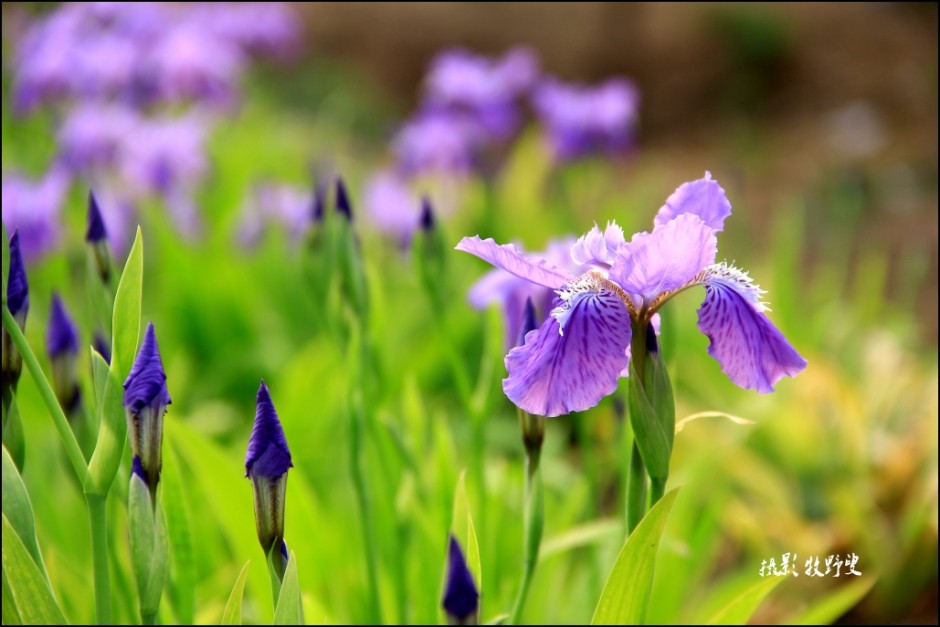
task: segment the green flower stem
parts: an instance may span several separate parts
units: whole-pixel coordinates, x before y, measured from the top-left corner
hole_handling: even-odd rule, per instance
[[[96,622],[100,625],[111,624],[111,606],[106,519],[106,496],[99,496],[88,494],[86,498],[86,503],[89,514],[91,533],[94,576],[94,587],[96,614]]]
[[[632,446],[627,484],[626,514],[627,532],[630,535],[645,515],[647,500],[647,472],[638,447],[634,439]]]
[[[363,441],[363,431],[365,427],[365,410],[363,404],[363,380],[368,362],[368,347],[364,336],[361,332],[356,341],[352,342],[351,349],[359,349],[358,364],[358,372],[354,372],[354,380],[359,383],[351,388],[349,425],[350,447],[350,473],[362,522],[363,539],[365,551],[369,592],[369,610],[368,620],[373,624],[381,624],[381,604],[379,596],[374,520],[371,507],[371,502],[362,463]],[[365,331],[363,323],[361,330]]]
[[[523,430],[523,439],[527,450],[526,457],[525,504],[524,519],[524,559],[522,580],[518,594],[511,613],[510,624],[519,624],[537,563],[544,525],[544,497],[540,466],[541,445],[544,434],[545,418],[541,416],[534,416],[520,410],[519,415]]]
[[[6,306],[2,306],[2,323],[19,351],[25,364],[34,380],[47,407],[58,432],[61,438],[74,471],[80,483],[84,483],[87,467],[84,457],[66,416],[58,402],[54,392],[43,372],[25,337]]]

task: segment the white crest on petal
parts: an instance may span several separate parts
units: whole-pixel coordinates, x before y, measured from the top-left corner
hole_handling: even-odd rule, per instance
[[[579,238],[571,248],[571,258],[578,265],[597,264],[609,268],[616,258],[616,252],[620,245],[626,243],[622,228],[613,221],[608,221],[606,228],[602,233],[596,222],[592,229]]]
[[[730,285],[742,296],[754,306],[756,310],[762,312],[770,310],[769,306],[761,299],[767,292],[758,286],[746,271],[742,270],[727,262],[720,262],[705,268],[695,282],[707,284],[711,282],[723,282]]]

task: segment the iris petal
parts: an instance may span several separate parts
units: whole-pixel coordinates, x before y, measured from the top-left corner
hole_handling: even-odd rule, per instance
[[[714,262],[717,250],[717,241],[714,230],[694,214],[684,214],[656,229],[651,233],[637,233],[628,244],[621,245],[610,273],[610,279],[616,282],[631,296],[639,296],[635,302],[639,308],[641,302],[650,302],[662,293],[674,290],[687,284],[704,268]]]
[[[704,178],[682,184],[669,197],[656,215],[654,223],[657,228],[666,224],[683,214],[692,214],[697,216],[715,231],[722,231],[724,220],[731,215],[731,205],[724,190],[711,176],[710,172],[706,172]]]
[[[742,272],[736,275],[723,264],[717,267],[723,271],[706,279],[706,298],[698,312],[698,327],[711,341],[707,352],[720,363],[723,372],[738,386],[764,393],[772,392],[774,384],[784,376],[794,377],[806,367],[807,361],[801,357],[764,313],[765,307],[758,301],[759,291]]]
[[[555,316],[551,316],[536,330],[527,334],[525,344],[512,350],[505,359],[509,376],[503,382],[504,393],[519,407],[532,414],[552,417],[574,411],[582,411],[597,405],[603,397],[615,391],[620,373],[626,367],[628,358],[625,351],[631,339],[630,318],[627,308],[617,295],[605,290],[583,292],[572,297],[569,303],[570,311],[564,317],[564,335]]]
[[[499,245],[491,238],[482,241],[478,236],[463,238],[455,248],[474,255],[518,277],[551,289],[561,288],[565,283],[573,278],[569,273],[556,267],[544,260],[527,258],[513,245]]]

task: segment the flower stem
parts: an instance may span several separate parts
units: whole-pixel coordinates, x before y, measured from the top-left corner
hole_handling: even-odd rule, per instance
[[[94,576],[94,586],[96,617],[97,624],[102,625],[111,624],[111,605],[106,522],[106,496],[87,494],[86,503],[89,514],[91,533]]]
[[[525,503],[524,560],[522,581],[512,611],[509,623],[515,625],[519,624],[538,559],[539,550],[544,524],[544,501],[538,451],[529,451],[527,455],[526,466]],[[536,419],[545,420],[541,416]]]
[[[2,323],[22,356],[24,362],[35,382],[63,442],[65,449],[79,482],[83,484],[87,471],[87,467],[84,457],[69,423],[52,389],[26,339],[7,307],[2,306]]]
[[[626,516],[627,526],[627,533],[631,534],[646,513],[647,491],[647,472],[635,440],[633,440],[627,484]]]

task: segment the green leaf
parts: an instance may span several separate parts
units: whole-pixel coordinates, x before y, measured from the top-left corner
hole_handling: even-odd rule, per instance
[[[244,589],[249,570],[250,560],[248,560],[242,568],[237,578],[224,609],[221,624],[224,625],[240,625],[242,621],[242,606]]]
[[[631,425],[633,429],[635,438],[645,465],[651,478],[665,479],[668,475],[673,433],[668,434],[656,410],[651,403],[631,361],[630,368],[628,401]],[[670,428],[674,431],[674,412],[673,415],[673,424]]]
[[[478,589],[483,590],[482,575],[482,568],[479,545],[472,517],[470,511],[468,498],[465,485],[466,469],[460,473],[455,492],[452,526],[453,532],[465,554],[465,558],[468,566],[475,579]]]
[[[103,356],[98,353],[93,347],[91,350],[92,371],[95,393],[95,407],[100,408],[103,401],[104,392],[106,384],[109,367]]]
[[[56,601],[51,588],[5,515],[2,518],[2,564],[11,595],[19,612],[21,620],[26,624],[66,624],[66,619]]]
[[[299,625],[304,623],[295,554],[292,550],[282,583],[274,616],[274,625]]]
[[[874,576],[858,577],[850,583],[842,585],[821,599],[812,601],[807,609],[783,621],[782,624],[806,625],[827,625],[835,622],[858,604],[872,588],[878,578]]]
[[[5,569],[1,571],[2,573],[2,605],[0,605],[0,614],[2,614],[2,625],[22,625],[22,620],[11,590],[7,580]]]
[[[2,439],[3,443],[10,455],[17,469],[21,469],[24,467],[26,450],[25,445],[25,433],[20,415],[16,393],[10,390],[10,404],[8,410],[8,414],[4,417],[4,421]]]
[[[10,259],[9,240],[5,225],[2,225],[2,270],[0,270],[0,275],[2,275],[2,305],[6,307],[7,299],[7,286],[10,263]]]
[[[548,557],[581,547],[598,543],[621,533],[623,528],[623,520],[611,519],[602,519],[578,525],[556,536],[548,538],[542,543],[540,554],[540,561],[544,561]]]
[[[761,580],[757,583],[743,592],[715,614],[706,624],[730,625],[746,624],[764,599],[785,577],[771,576]]]
[[[88,472],[85,478],[84,489],[86,494],[105,496],[110,488],[119,467],[126,441],[127,429],[125,414],[123,406],[123,387],[122,382],[113,365],[105,378],[105,385],[102,394],[102,401],[98,408],[98,439],[88,467]]]
[[[138,227],[134,243],[128,257],[116,292],[112,320],[112,354],[111,369],[117,372],[122,382],[128,376],[135,356],[139,336],[142,294],[143,268],[143,243],[140,228]]]
[[[651,585],[657,549],[678,490],[674,489],[663,497],[645,516],[627,540],[618,557],[601,595],[592,620],[592,624],[639,624],[644,621]]]
[[[153,550],[145,593],[141,600],[141,608],[144,613],[153,615],[157,613],[166,581],[168,570],[168,539],[166,518],[159,501],[155,510]]]
[[[2,453],[2,512],[18,535],[40,571],[48,582],[48,577],[40,550],[36,534],[34,518],[32,507],[28,493],[20,475],[5,446]]]
[[[195,569],[188,493],[190,486],[184,482],[181,476],[180,461],[174,448],[167,446],[163,450],[164,460],[161,475],[162,492],[161,497],[161,505],[166,513],[171,553],[171,570],[169,578],[168,592],[169,598],[172,603],[177,621],[184,624],[191,624],[195,621],[194,612]]]
[[[648,353],[647,374],[651,380],[652,392],[652,404],[659,418],[659,422],[668,442],[670,456],[673,447],[675,431],[675,404],[673,391],[667,368],[660,352]]]

